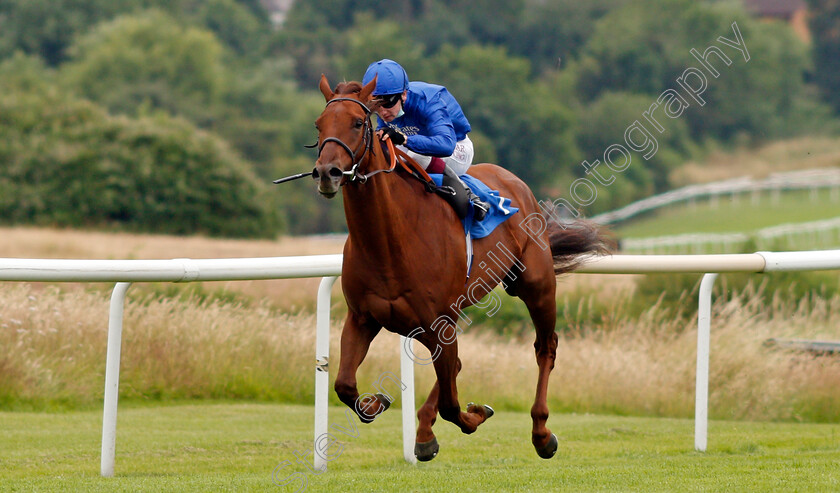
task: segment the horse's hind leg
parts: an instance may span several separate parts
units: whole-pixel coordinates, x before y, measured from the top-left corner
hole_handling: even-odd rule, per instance
[[[356,412],[363,423],[371,423],[377,415],[385,411],[390,406],[390,401],[381,394],[373,395],[369,394],[360,401],[357,387],[356,372],[368,352],[371,342],[378,333],[381,327],[374,323],[364,324],[351,312],[347,317],[341,336],[341,346],[339,370],[335,383],[335,390],[341,401]]]
[[[516,279],[516,293],[525,303],[536,329],[536,339],[534,344],[539,373],[534,404],[530,410],[533,423],[532,434],[532,442],[539,456],[543,458],[551,458],[556,452],[558,445],[557,437],[546,427],[549,412],[547,402],[549,375],[554,367],[558,338],[555,331],[556,315],[556,303],[555,299],[556,281],[551,265],[540,267],[546,260],[540,259],[531,264],[527,264],[528,268],[521,273],[522,278]]]

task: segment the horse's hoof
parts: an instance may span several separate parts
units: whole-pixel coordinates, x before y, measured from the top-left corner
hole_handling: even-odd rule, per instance
[[[415,443],[414,453],[418,461],[424,462],[429,461],[435,458],[439,450],[439,445],[435,437],[431,441],[422,443]]]
[[[492,417],[495,413],[494,409],[488,405],[483,405],[482,407],[484,408],[485,414],[485,420],[490,419],[488,418]],[[467,404],[467,411],[470,412],[474,412],[469,410],[471,409],[469,408],[478,407],[475,403],[471,402]]]
[[[558,440],[555,434],[552,433],[550,438],[547,444],[542,448],[535,448],[539,456],[544,459],[548,459],[552,458],[555,454],[558,448]]]
[[[373,422],[379,414],[383,413],[391,406],[391,402],[384,394],[378,393],[373,396],[379,401],[381,407],[375,411],[371,410],[372,414],[368,415],[367,409],[360,410],[362,411],[357,410],[357,413],[360,419],[363,424],[369,424]]]
[[[381,393],[380,393],[375,394],[375,395],[382,405],[384,407],[381,412],[385,412],[390,406],[391,402],[385,395]]]

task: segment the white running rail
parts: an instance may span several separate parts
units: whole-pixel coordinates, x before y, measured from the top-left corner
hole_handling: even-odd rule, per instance
[[[799,223],[787,223],[760,229],[750,233],[697,233],[639,238],[628,237],[621,239],[621,247],[623,252],[648,254],[663,253],[707,253],[711,250],[720,252],[743,247],[748,240],[754,239],[758,248],[765,248],[774,243],[784,245],[784,248],[795,249],[802,246],[809,248],[832,248],[840,245],[840,216],[829,219]]]
[[[837,196],[836,191],[840,185],[840,169],[836,168],[814,169],[775,173],[763,179],[754,179],[747,176],[711,183],[691,185],[640,200],[618,209],[591,217],[592,221],[602,224],[615,224],[645,212],[682,202],[689,202],[700,198],[709,197],[714,200],[723,195],[735,196],[738,194],[751,193],[754,201],[760,192],[771,191],[774,195],[783,190],[816,190],[822,188],[831,188],[833,201]]]
[[[342,255],[320,255],[316,256],[225,259],[125,260],[68,260],[0,258],[0,281],[83,282],[116,282],[110,305],[106,365],[101,464],[101,476],[114,476],[120,355],[125,295],[131,282],[181,282],[324,277],[319,289],[316,323],[315,382],[315,440],[327,432],[329,349],[329,313],[331,288],[341,271]],[[695,449],[705,452],[707,443],[709,337],[711,317],[711,291],[717,273],[740,272],[798,271],[840,269],[840,250],[799,252],[760,252],[752,254],[712,255],[620,255],[589,258],[577,272],[588,273],[636,274],[653,273],[706,273],[701,284],[698,320],[698,340],[695,421]],[[414,462],[414,388],[413,361],[404,349],[407,341],[401,338],[401,379],[406,387],[402,392],[404,456],[407,461]],[[326,470],[326,460],[313,453],[316,468]]]

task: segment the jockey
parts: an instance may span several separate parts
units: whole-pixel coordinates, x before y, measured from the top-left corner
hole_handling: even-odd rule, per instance
[[[464,184],[459,175],[465,174],[472,163],[474,152],[473,145],[467,134],[472,129],[459,104],[445,87],[418,81],[410,82],[404,69],[396,61],[384,59],[373,63],[366,70],[362,83],[367,84],[377,76],[376,86],[372,94],[381,104],[374,108],[379,117],[378,133],[383,141],[389,139],[430,173],[443,173],[445,185],[452,186],[456,184],[463,186],[474,207],[474,218],[481,222],[490,208]]]

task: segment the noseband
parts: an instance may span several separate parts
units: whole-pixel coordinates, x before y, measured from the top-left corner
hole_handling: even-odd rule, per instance
[[[353,163],[352,168],[348,171],[341,171],[342,176],[350,176],[349,182],[358,181],[364,184],[370,176],[384,170],[375,171],[369,174],[360,174],[358,171],[359,166],[372,148],[374,139],[373,134],[373,129],[369,118],[371,111],[364,103],[357,99],[342,97],[329,100],[326,105],[328,106],[334,102],[347,101],[355,103],[361,106],[365,112],[364,125],[364,135],[361,145],[354,152],[347,144],[337,137],[327,137],[318,146],[318,156],[319,158],[326,144],[332,142],[336,143],[342,147],[349,155]],[[356,154],[363,148],[364,151],[360,157],[356,160]]]

